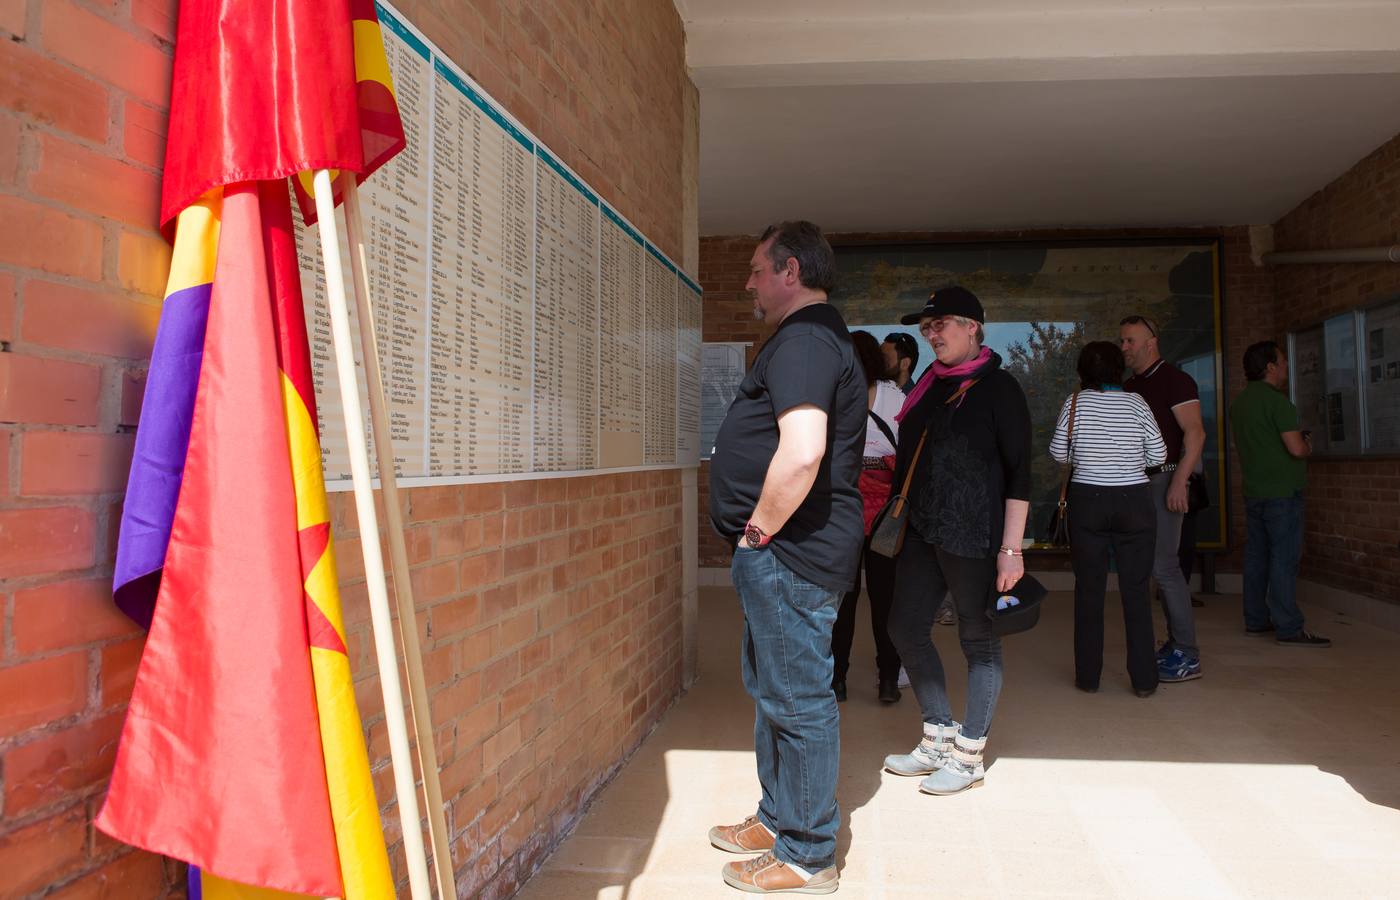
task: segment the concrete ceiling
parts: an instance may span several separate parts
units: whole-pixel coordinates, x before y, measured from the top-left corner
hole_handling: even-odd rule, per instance
[[[974,0],[765,0],[675,0],[686,23],[688,61],[700,94],[700,233],[747,234],[776,218],[809,217],[831,231],[955,230],[1270,223],[1400,131],[1400,2],[1242,0]]]

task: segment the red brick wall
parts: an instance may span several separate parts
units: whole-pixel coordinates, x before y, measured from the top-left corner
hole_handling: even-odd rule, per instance
[[[1221,268],[1225,341],[1225,397],[1232,396],[1242,375],[1230,361],[1239,359],[1247,345],[1272,333],[1271,273],[1251,262],[1248,228],[1242,227],[1161,231],[1125,230],[1102,231],[1088,230],[1028,231],[985,233],[914,233],[836,234],[828,236],[834,245],[913,242],[960,242],[1004,240],[1101,239],[1156,236],[1218,236],[1222,239]],[[760,322],[754,322],[744,286],[756,238],[751,236],[702,238],[700,250],[700,279],[705,291],[704,341],[752,341],[758,345],[768,332]],[[702,464],[700,475],[700,566],[728,566],[730,551],[708,525],[708,463]],[[1237,502],[1231,526],[1231,545],[1237,548],[1243,545],[1242,506]],[[1234,494],[1239,495],[1233,454],[1229,469]],[[1221,559],[1227,566],[1235,563],[1235,552]]]
[[[1301,573],[1309,579],[1394,602],[1400,597],[1400,457],[1393,455],[1385,459],[1312,460],[1309,464],[1305,550]],[[1280,251],[1382,246],[1400,243],[1400,139],[1398,135],[1357,163],[1350,170],[1308,198],[1275,224],[1275,247]],[[1277,298],[1275,329],[1269,336],[1282,342],[1287,332],[1317,324],[1328,317],[1400,295],[1400,264],[1366,264],[1278,266],[1274,273]]]
[[[182,868],[114,843],[92,829],[143,641],[108,601],[118,512],[169,256],[155,229],[177,0],[0,0],[0,896],[163,896],[179,889]],[[407,491],[411,555],[461,895],[503,896],[522,880],[680,691],[680,475],[672,472]],[[401,10],[670,256],[681,259],[683,98],[687,85],[681,22],[670,1],[500,4],[493,0],[403,0]],[[335,497],[350,646],[381,801],[393,800],[380,698],[348,497]],[[397,834],[393,808],[385,823]]]

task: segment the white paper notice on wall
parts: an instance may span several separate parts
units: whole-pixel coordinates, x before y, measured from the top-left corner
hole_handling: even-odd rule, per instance
[[[408,147],[366,182],[362,191],[371,296],[397,474],[405,487],[698,465],[700,289],[662,252],[390,5],[376,3]],[[349,456],[338,414],[339,407],[317,234],[299,222],[298,240],[327,488],[349,489]]]
[[[747,349],[752,345],[747,342],[705,342],[702,349],[701,384],[701,432],[700,436],[703,460],[711,457],[718,431],[745,375]]]

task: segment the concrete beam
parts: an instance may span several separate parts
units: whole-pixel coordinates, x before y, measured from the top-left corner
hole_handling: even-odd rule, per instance
[[[1353,0],[1307,4],[1235,1],[1229,6],[1155,4],[1136,8],[1096,5],[1097,0],[1077,0],[1072,8],[1057,8],[1053,0],[1035,8],[1016,8],[1006,0],[970,5],[952,2],[925,4],[922,14],[907,0],[880,0],[878,13],[853,15],[853,2],[805,3],[788,18],[784,1],[753,5],[742,15],[726,0],[686,0],[687,59],[699,87],[829,85],[1329,74],[1400,73],[1400,3]]]

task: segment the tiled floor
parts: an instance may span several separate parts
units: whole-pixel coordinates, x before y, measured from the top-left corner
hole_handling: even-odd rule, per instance
[[[1037,630],[1006,640],[1007,677],[989,747],[986,787],[948,799],[920,795],[916,782],[880,771],[884,754],[907,751],[919,739],[918,715],[912,692],[891,708],[876,703],[868,619],[863,607],[852,668],[850,701],[842,705],[840,895],[848,898],[981,897],[1400,897],[1400,636],[1312,609],[1308,626],[1334,639],[1333,650],[1297,650],[1243,635],[1237,596],[1213,596],[1197,614],[1206,674],[1201,681],[1164,686],[1150,699],[1135,698],[1123,673],[1121,623],[1110,613],[1104,683],[1096,696],[1071,687],[1070,597],[1055,593]],[[595,803],[578,828],[519,894],[529,900],[580,898],[737,898],[719,879],[719,867],[733,857],[708,846],[705,832],[714,823],[737,821],[753,811],[758,793],[752,754],[752,707],[738,679],[739,612],[732,591],[706,588],[701,599],[700,679]],[[951,673],[956,709],[962,696],[961,659],[952,628],[937,628],[935,638]]]

